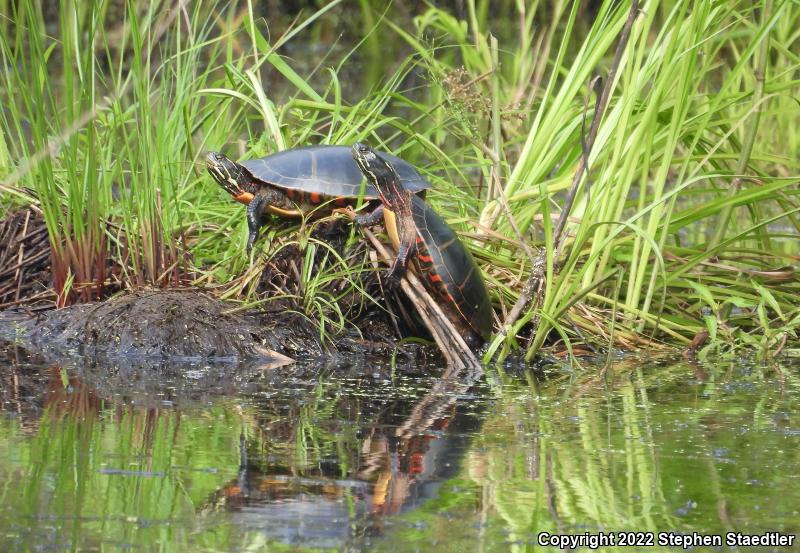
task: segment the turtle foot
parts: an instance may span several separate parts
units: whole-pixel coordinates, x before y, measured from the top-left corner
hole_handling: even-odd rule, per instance
[[[384,273],[383,282],[384,288],[388,291],[394,291],[400,288],[403,275],[401,271],[397,271],[389,270]]]

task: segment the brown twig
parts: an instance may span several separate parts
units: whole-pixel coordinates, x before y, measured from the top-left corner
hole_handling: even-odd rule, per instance
[[[568,193],[553,233],[553,242],[555,246],[554,259],[558,262],[563,241],[563,235],[566,223],[573,206],[584,173],[588,173],[588,159],[594,144],[599,129],[599,125],[605,112],[614,82],[616,73],[620,65],[622,56],[626,48],[633,23],[639,11],[638,0],[633,0],[628,17],[621,32],[614,59],[595,108],[595,112],[588,136],[583,144],[583,151],[573,178],[572,184]],[[543,297],[547,252],[542,249],[533,264],[531,274],[523,288],[517,301],[510,311],[504,323],[502,333],[508,333],[529,303],[535,298],[534,309],[540,307]]]
[[[397,335],[401,335],[400,328],[398,322],[398,316],[387,301],[386,309],[389,314],[389,319]],[[380,268],[380,263],[377,254],[374,250],[369,250],[369,258],[372,266],[376,271]],[[408,313],[403,309],[402,305],[398,302],[398,307],[403,313],[404,319],[408,321]],[[386,289],[385,291],[381,285],[381,290],[384,295],[386,294]]]
[[[10,213],[0,221],[0,304],[6,306],[28,304],[35,302],[39,297],[33,294],[50,278],[49,264],[50,256],[50,247],[45,224],[38,210],[29,208]]]

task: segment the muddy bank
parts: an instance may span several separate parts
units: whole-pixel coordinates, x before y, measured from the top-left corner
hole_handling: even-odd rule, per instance
[[[363,292],[356,290],[340,298],[339,305],[347,318],[357,317],[350,327],[334,333],[329,329],[322,344],[318,325],[302,315],[303,305],[292,299],[282,299],[266,303],[268,311],[232,312],[240,305],[215,298],[217,291],[206,293],[198,289],[168,288],[117,296],[93,303],[74,305],[55,311],[57,295],[53,287],[53,270],[47,228],[38,208],[32,207],[8,213],[0,223],[0,338],[21,343],[34,352],[46,351],[57,354],[128,356],[162,358],[239,358],[260,357],[270,350],[294,358],[310,358],[329,354],[366,353],[389,354],[395,352],[395,342],[400,336],[386,311],[365,302]],[[307,254],[290,242],[263,265],[257,288],[257,297],[267,299],[279,295],[285,298],[300,298],[304,292],[297,280],[298,270]],[[315,228],[315,236],[337,248],[344,247],[347,224],[343,221],[335,221]],[[89,297],[104,297],[119,291],[122,283],[117,276],[126,271],[121,265],[107,267],[107,274],[118,275],[103,284],[103,291],[92,288],[96,283],[76,282],[72,288],[93,289]],[[376,297],[381,291],[377,278],[368,277],[363,286],[368,293]],[[314,263],[323,263],[328,253],[319,251]],[[405,353],[416,356],[415,346],[404,346]],[[335,290],[342,284],[334,281],[330,286]],[[70,297],[67,302],[82,299]]]
[[[386,333],[383,340],[369,339],[356,329],[336,335],[335,342],[322,343],[316,325],[298,313],[288,310],[262,312],[253,310],[237,312],[238,304],[224,301],[196,289],[169,289],[137,292],[118,296],[103,302],[77,305],[36,314],[18,310],[0,311],[0,339],[16,343],[31,351],[44,354],[51,360],[78,356],[103,358],[102,366],[112,359],[115,366],[141,367],[143,359],[243,361],[248,359],[275,363],[324,356],[330,359],[356,354],[393,352],[395,346]],[[382,334],[377,327],[370,335]]]
[[[323,352],[315,331],[304,318],[289,312],[266,315],[231,312],[237,305],[214,298],[196,290],[147,291],[118,296],[104,302],[77,305],[32,316],[20,311],[0,313],[0,335],[10,340],[19,340],[27,348],[39,351],[85,355],[103,355],[116,357],[232,359],[273,357],[275,353],[291,356],[299,354],[313,355]]]

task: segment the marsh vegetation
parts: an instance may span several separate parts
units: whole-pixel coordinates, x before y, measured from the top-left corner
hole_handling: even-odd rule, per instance
[[[0,38],[0,190],[5,213],[33,203],[48,227],[52,280],[38,298],[59,306],[144,286],[200,285],[237,301],[296,310],[315,322],[326,339],[383,306],[367,251],[355,230],[335,246],[318,234],[328,219],[272,224],[252,257],[244,253],[245,217],[203,171],[201,160],[207,149],[224,149],[233,158],[256,157],[297,145],[365,141],[414,162],[434,185],[428,200],[460,234],[484,270],[494,305],[496,335],[486,356],[500,359],[517,350],[530,360],[545,345],[564,350],[687,344],[707,337],[700,355],[752,349],[768,357],[793,346],[800,317],[797,304],[798,167],[798,6],[795,2],[767,0],[751,3],[643,2],[631,30],[562,238],[554,244],[554,224],[584,152],[582,138],[591,124],[596,97],[589,84],[594,76],[606,77],[629,6],[623,3],[464,2],[452,8],[336,1],[286,14],[247,3],[40,3],[4,2]],[[527,302],[510,318],[509,313],[528,283],[537,253],[546,252],[541,301]]]

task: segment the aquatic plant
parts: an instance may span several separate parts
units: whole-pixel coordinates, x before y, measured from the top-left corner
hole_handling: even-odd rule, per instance
[[[115,20],[109,2],[60,3],[57,21],[44,15],[38,3],[25,0],[3,6],[9,16],[0,20],[0,190],[6,210],[36,201],[49,228],[55,302],[86,301],[120,288],[193,282],[251,302],[280,301],[318,321],[323,336],[357,324],[366,307],[379,305],[367,251],[354,231],[338,252],[313,236],[317,221],[300,221],[300,230],[278,225],[259,241],[253,259],[244,255],[244,213],[205,176],[199,161],[204,150],[226,147],[233,157],[252,157],[301,144],[371,142],[415,162],[435,185],[429,201],[463,237],[486,274],[495,306],[497,333],[486,356],[501,359],[519,349],[530,359],[546,345],[569,352],[600,347],[677,344],[701,355],[751,346],[767,357],[795,347],[799,323],[797,262],[799,146],[797,98],[800,6],[785,0],[764,0],[747,4],[652,0],[641,3],[600,116],[586,171],[578,172],[598,96],[589,83],[610,68],[630,4],[607,2],[586,8],[577,2],[502,2],[466,1],[464,13],[429,6],[410,18],[401,4],[358,3],[358,14],[338,0],[294,18],[258,13],[251,3],[194,3],[164,10],[157,4],[130,2]],[[283,290],[261,284],[262,267],[291,249],[299,262]],[[537,302],[524,301],[539,251],[546,254]],[[555,226],[575,174],[581,178],[560,241]],[[351,46],[326,38],[346,9]],[[304,51],[320,47],[320,57],[303,66]]]

